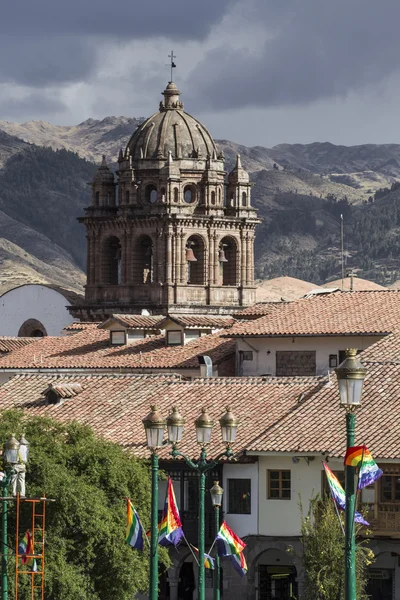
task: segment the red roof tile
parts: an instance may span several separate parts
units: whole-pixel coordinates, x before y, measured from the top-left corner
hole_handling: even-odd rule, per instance
[[[105,321],[99,324],[99,328],[105,328],[110,324],[115,321],[125,328],[133,328],[131,329],[140,328],[158,328],[158,325],[163,321],[165,317],[161,315],[151,316],[153,315],[142,315],[120,314],[113,314]]]
[[[166,346],[164,336],[155,336],[144,339],[140,339],[128,345],[120,346],[109,346],[109,332],[96,328],[89,328],[73,335],[58,337],[46,337],[38,339],[27,348],[21,348],[0,359],[0,369],[49,368],[78,369],[150,369],[199,368],[198,356],[204,354],[209,355],[215,365],[234,353],[235,349],[235,341],[222,339],[219,334],[207,335],[191,341],[183,346]]]
[[[187,314],[183,315],[179,314],[169,314],[163,320],[164,324],[169,319],[186,328],[201,328],[220,329],[229,327],[236,321],[233,317],[221,315],[191,315]]]
[[[90,425],[96,433],[116,442],[140,455],[147,455],[142,419],[148,414],[150,405],[156,403],[161,413],[166,417],[174,404],[178,406],[186,421],[185,432],[180,449],[194,456],[199,452],[195,434],[194,421],[199,415],[202,406],[207,406],[210,416],[217,422],[229,404],[240,421],[236,446],[237,451],[243,450],[254,437],[275,423],[296,406],[300,398],[320,387],[320,380],[316,378],[279,379],[275,378],[220,378],[200,379],[189,382],[172,375],[121,375],[115,374],[62,376],[38,374],[15,375],[0,387],[0,409],[18,407],[33,415],[45,415],[64,421],[76,420]],[[79,384],[82,389],[79,394],[58,405],[46,404],[42,393],[49,385],[66,387]],[[219,425],[216,425],[208,451],[211,457],[223,449]],[[169,458],[168,447],[160,453],[165,458]]]
[[[312,336],[360,334],[367,335],[384,335],[391,332],[400,327],[400,291],[393,290],[383,291],[339,292],[322,295],[317,295],[288,303],[276,304],[268,315],[254,320],[241,321],[225,334],[225,337],[244,336],[254,337],[259,336]]]
[[[31,337],[20,337],[4,336],[0,336],[0,353],[8,353],[32,343],[38,340],[37,338]]]
[[[75,332],[93,328],[100,326],[100,322],[73,322],[63,328],[63,331],[68,332]]]

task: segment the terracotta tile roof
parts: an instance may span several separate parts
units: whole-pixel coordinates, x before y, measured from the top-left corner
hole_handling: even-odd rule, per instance
[[[20,337],[4,336],[0,336],[0,353],[8,353],[32,343],[38,340],[37,338],[29,337]]]
[[[68,332],[74,332],[83,331],[87,329],[98,327],[100,324],[100,322],[73,322],[63,328],[63,331]]]
[[[99,434],[132,450],[139,455],[147,455],[142,419],[148,414],[151,404],[156,403],[161,413],[166,417],[173,405],[177,404],[186,420],[185,434],[180,449],[194,456],[198,456],[199,448],[195,440],[194,420],[198,417],[202,406],[207,406],[210,415],[216,423],[208,451],[210,456],[214,456],[223,449],[218,421],[228,404],[240,420],[236,448],[239,452],[258,434],[276,422],[296,405],[300,399],[320,387],[320,380],[316,378],[279,379],[275,378],[221,378],[201,379],[188,382],[175,375],[120,375],[116,374],[60,376],[39,374],[15,375],[0,387],[0,410],[15,407],[22,409],[33,415],[45,415],[64,421],[76,420],[90,425]],[[79,383],[83,389],[78,395],[67,400],[61,405],[47,405],[43,397],[43,390],[48,386],[71,386]],[[162,457],[169,458],[169,448],[161,452]]]
[[[0,359],[0,369],[48,368],[81,369],[151,369],[198,368],[198,355],[205,354],[210,356],[214,364],[217,364],[235,352],[235,341],[222,339],[219,333],[203,336],[190,342],[184,346],[166,346],[164,336],[155,336],[144,339],[140,339],[128,345],[122,346],[109,346],[109,332],[96,328],[89,328],[76,334],[59,337],[46,337],[38,339],[27,348],[21,348]]]
[[[279,420],[254,439],[247,447],[249,451],[277,451],[294,453],[299,452],[325,452],[332,456],[343,456],[346,445],[345,411],[340,405],[336,378],[332,376],[331,381],[297,405]],[[361,407],[357,410],[356,444],[366,444],[375,458],[400,459],[400,422],[398,418],[400,410],[400,365],[372,364],[367,365],[368,370],[364,385]]]
[[[186,328],[210,328],[214,329],[219,328],[229,328],[235,321],[234,317],[219,315],[191,315],[187,314],[183,315],[179,314],[169,314],[163,321],[165,322],[169,319]]]
[[[235,319],[250,319],[257,318],[271,314],[271,313],[276,307],[281,305],[281,302],[260,302],[246,308],[239,312],[235,313]]]
[[[224,335],[227,337],[232,336],[306,336],[359,334],[368,335],[384,335],[391,332],[400,327],[400,292],[396,290],[379,291],[337,292],[324,295],[317,295],[288,303],[277,304],[269,315],[253,320],[240,322]]]
[[[82,384],[78,383],[66,381],[67,382],[60,382],[50,383],[48,387],[41,393],[44,395],[51,391],[55,391],[60,397],[65,399],[74,397],[82,391]]]
[[[375,343],[362,352],[361,359],[363,363],[367,364],[371,362],[380,364],[391,363],[400,364],[400,331],[396,331]]]
[[[100,324],[99,323],[99,328],[103,328],[107,326],[114,321],[116,321],[122,326],[128,328],[158,328],[158,325],[163,321],[165,317],[161,315],[152,316],[144,315],[116,314],[112,314],[107,320]]]

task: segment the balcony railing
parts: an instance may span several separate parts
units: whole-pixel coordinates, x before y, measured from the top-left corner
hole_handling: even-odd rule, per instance
[[[380,503],[375,505],[371,505],[371,508],[366,519],[369,521],[371,529],[377,534],[395,535],[400,537],[400,503]]]

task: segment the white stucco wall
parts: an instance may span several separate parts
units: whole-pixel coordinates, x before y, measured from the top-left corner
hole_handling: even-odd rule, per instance
[[[229,526],[240,536],[250,535],[252,534],[256,535],[258,528],[258,462],[250,464],[225,464],[223,470],[223,481],[222,486],[224,490],[223,503],[223,507],[225,519]],[[228,479],[251,479],[251,485],[250,502],[251,504],[251,514],[232,514],[228,512]]]
[[[47,335],[56,336],[60,335],[63,328],[74,320],[65,307],[71,304],[61,293],[46,286],[32,284],[18,287],[7,292],[0,297],[0,335],[9,336],[17,336],[21,326],[27,319],[34,319],[42,323],[46,330]]]
[[[237,351],[253,351],[253,361],[246,360],[242,362],[242,376],[269,375],[276,376],[276,351],[298,351],[307,350],[316,352],[316,375],[325,375],[328,371],[330,354],[338,354],[340,350],[344,350],[347,348],[356,348],[363,350],[379,340],[383,336],[356,336],[328,337],[268,338],[257,338],[237,339]]]
[[[313,494],[321,493],[322,481],[322,469],[321,456],[317,456],[308,464],[304,458],[300,458],[299,462],[295,464],[291,457],[279,456],[261,456],[259,460],[259,534],[271,536],[287,536],[300,535],[301,519],[299,505],[299,496],[302,502],[304,513],[308,511],[308,501]],[[291,470],[291,500],[281,499],[268,499],[268,470]],[[343,470],[343,461],[330,459],[329,464],[330,468],[335,471]]]

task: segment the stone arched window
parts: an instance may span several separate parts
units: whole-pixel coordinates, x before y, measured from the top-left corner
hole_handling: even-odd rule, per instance
[[[158,199],[157,188],[154,184],[150,184],[146,186],[145,191],[145,201],[153,204],[158,201],[156,200]]]
[[[195,202],[196,198],[196,189],[195,185],[191,184],[185,186],[184,191],[184,201],[188,204]]]
[[[120,240],[115,236],[110,236],[104,240],[102,251],[102,267],[101,271],[102,275],[102,283],[108,285],[117,285],[121,283],[121,265],[122,253]]]
[[[214,205],[215,205],[216,201],[216,196],[215,191],[212,191],[211,194],[211,204]]]
[[[221,205],[221,188],[219,188],[218,191],[218,204]]]
[[[205,243],[202,237],[198,235],[194,235],[189,237],[186,244],[186,258],[192,258],[192,260],[187,260],[187,280],[188,284],[197,285],[205,285],[206,279]]]
[[[95,193],[95,206],[99,206],[100,202],[100,193],[101,192],[97,191]]]
[[[130,192],[128,189],[125,193],[125,203],[128,204],[129,204],[130,200]]]
[[[242,192],[242,206],[245,207],[247,206],[247,194],[246,192]]]
[[[222,239],[218,249],[219,254],[218,258],[219,260],[221,277],[220,277],[222,285],[231,286],[237,285],[238,277],[238,263],[237,248],[238,248],[236,240],[233,237],[227,236]]]
[[[30,318],[25,321],[21,326],[18,332],[18,337],[42,337],[47,336],[47,332],[45,326],[41,322],[34,318]]]
[[[135,241],[133,247],[133,262],[132,281],[137,284],[150,283],[153,281],[153,246],[152,239],[147,235],[140,235]]]
[[[179,191],[177,187],[175,187],[173,193],[173,200],[176,204],[178,202],[179,198]]]

